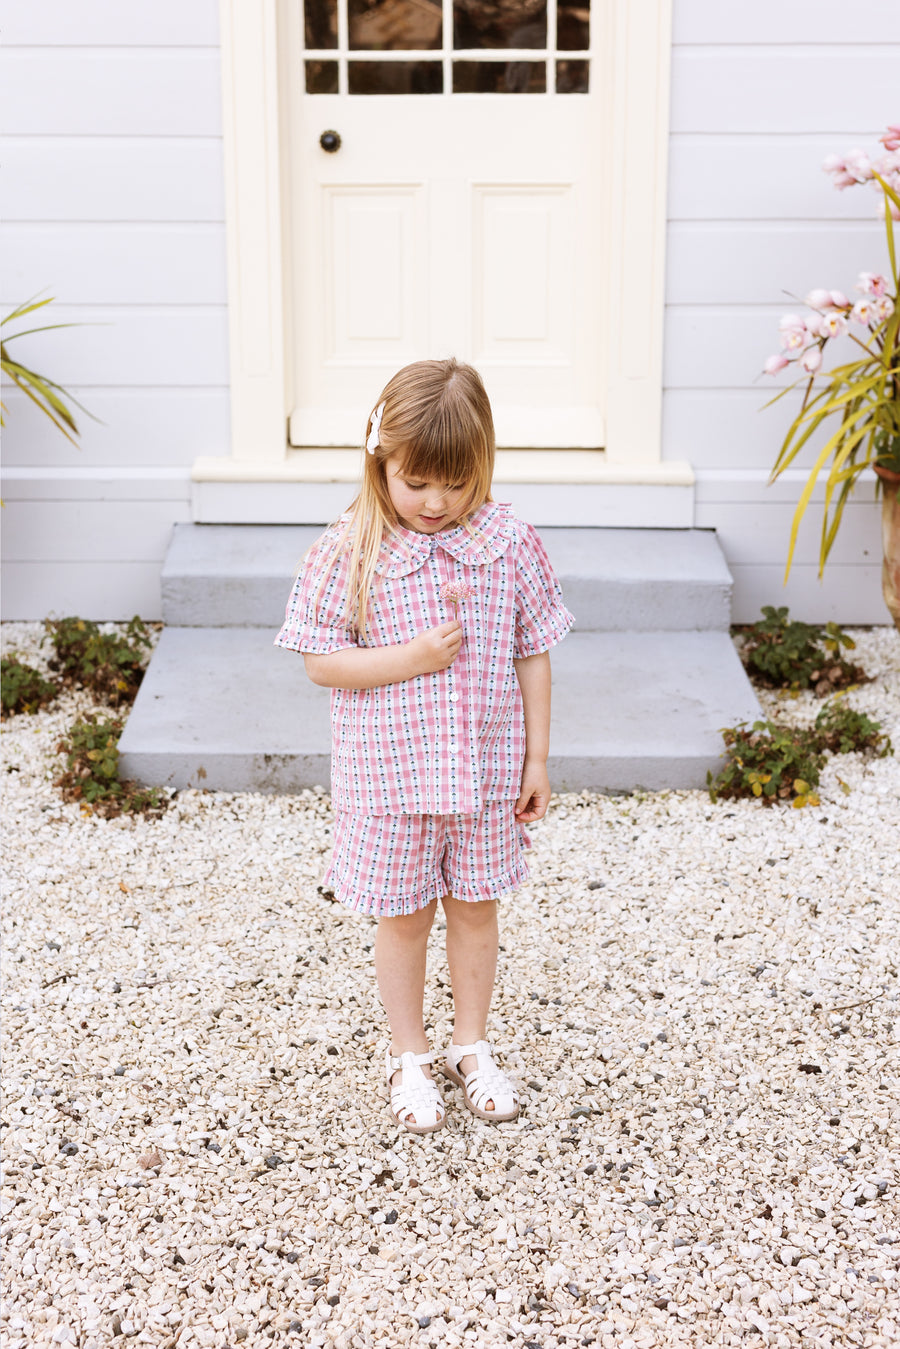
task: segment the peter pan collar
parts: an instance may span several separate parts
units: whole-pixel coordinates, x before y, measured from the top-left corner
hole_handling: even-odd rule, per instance
[[[504,503],[487,502],[470,517],[468,526],[460,525],[450,530],[429,536],[397,525],[392,535],[384,540],[375,571],[390,578],[407,575],[419,569],[436,549],[441,549],[457,560],[468,565],[487,565],[505,552],[515,535],[511,507]]]

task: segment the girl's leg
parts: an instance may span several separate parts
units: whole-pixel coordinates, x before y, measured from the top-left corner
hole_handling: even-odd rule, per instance
[[[486,1038],[487,1021],[496,974],[499,936],[496,901],[461,902],[449,894],[442,900],[447,922],[446,948],[454,1001],[454,1022],[453,1043],[460,1045],[473,1043]],[[477,1069],[475,1055],[467,1055],[460,1060],[459,1069],[463,1076]],[[493,1101],[488,1101],[486,1108],[493,1109]]]
[[[436,901],[410,915],[381,918],[378,923],[375,945],[375,966],[379,993],[390,1025],[392,1040],[391,1053],[398,1057],[409,1050],[418,1053],[426,1052],[429,1047],[424,1025],[423,1003],[428,939],[436,910]],[[399,1080],[399,1071],[392,1076],[393,1085]],[[422,1072],[431,1077],[428,1066],[424,1064]]]

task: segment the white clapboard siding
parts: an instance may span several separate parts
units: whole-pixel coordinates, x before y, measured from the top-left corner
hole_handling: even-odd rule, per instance
[[[741,47],[677,47],[673,50],[671,132],[678,133],[700,132],[760,134],[829,133],[842,137],[870,136],[872,128],[881,128],[891,119],[896,102],[897,54],[889,47],[854,47],[851,52],[835,46],[783,48],[757,45]],[[847,8],[848,29],[853,23],[852,12]],[[733,6],[735,17],[747,7]]]
[[[24,362],[66,386],[100,421],[75,413],[82,433],[78,449],[62,438],[20,394],[5,391],[8,414],[4,437],[3,612],[10,619],[77,612],[91,618],[161,617],[159,573],[174,522],[190,519],[190,467],[197,456],[229,453],[229,415],[221,98],[217,0],[129,5],[116,0],[38,0],[4,14],[4,49],[0,55],[0,106],[4,127],[3,309],[36,294],[55,296],[54,308],[34,321],[83,325],[29,336],[12,349]]]
[[[861,624],[884,623],[887,619],[881,593],[880,505],[875,501],[873,477],[863,481],[846,506],[844,520],[821,579],[818,574],[823,491],[819,486],[801,522],[793,565],[786,586],[784,576],[792,521],[802,478],[796,473],[767,486],[764,475],[734,471],[698,473],[695,525],[716,530],[734,579],[732,618],[737,623],[755,621],[763,605],[788,605],[793,615],[814,622],[836,621]]]
[[[79,48],[85,46],[217,46],[219,38],[218,0],[154,0],[150,3],[125,3],[121,0],[33,0],[27,4],[6,4],[3,13],[3,37],[5,47],[27,46]]]
[[[871,221],[877,198],[872,188],[837,191],[821,165],[837,144],[847,150],[857,142],[851,137],[830,135],[730,135],[682,133],[670,136],[668,216],[671,221],[815,221],[821,223],[837,220]],[[874,149],[871,135],[857,138]]]
[[[160,572],[174,523],[191,519],[187,468],[179,475],[134,472],[125,483],[119,478],[93,483],[66,474],[29,483],[11,479],[5,513],[2,607],[6,619],[43,617],[49,613],[74,614],[93,619],[124,619],[137,612],[147,619],[161,618]],[[101,499],[91,499],[92,490],[107,494]]]
[[[813,43],[818,45],[833,44],[844,47],[849,43],[877,43],[888,40],[900,41],[897,6],[890,0],[855,0],[851,7],[843,2],[825,3],[820,0],[754,0],[753,7],[715,0],[673,0],[673,44],[702,46],[748,42],[777,45]]]
[[[74,322],[84,326],[25,337],[16,345],[15,353],[25,364],[41,370],[62,385],[107,388],[118,385],[141,386],[228,386],[227,317],[224,305],[201,308],[168,305],[152,308],[56,305],[52,322]]]
[[[71,499],[67,501],[19,500],[8,504],[4,526],[6,555],[10,562],[89,562],[162,561],[170,537],[173,521],[190,519],[186,481],[182,499],[145,500],[140,499],[124,502],[120,499],[101,501]]]
[[[757,222],[680,222],[669,226],[666,298],[668,305],[768,304],[781,302],[786,310],[796,310],[804,295],[815,287],[844,290],[851,298],[860,270],[879,271],[888,267],[888,256],[884,233],[875,220],[849,223]],[[782,293],[788,288],[796,299]]]
[[[70,562],[64,565],[54,562],[4,562],[2,581],[2,606],[5,621],[28,620],[76,615],[94,621],[123,621],[137,614],[148,622],[162,619],[161,559],[147,562],[118,561],[113,565],[106,562]]]
[[[113,389],[72,387],[71,392],[91,415],[74,409],[79,432],[77,448],[72,446],[24,395],[6,390],[3,398],[8,410],[3,440],[4,467],[87,468],[105,465],[120,471],[136,465],[154,469],[165,466],[190,467],[198,456],[226,455],[229,451],[230,401],[228,387],[224,385],[216,388],[117,388]]]
[[[4,298],[32,296],[45,288],[66,298],[66,305],[154,306],[227,305],[227,288],[224,227],[216,224],[110,224],[57,222],[52,224],[19,224],[0,227],[0,249],[9,261],[4,278]]]
[[[786,564],[795,503],[768,502],[761,518],[759,501],[721,502],[699,501],[696,506],[696,522],[699,528],[707,527],[710,515],[715,508],[718,532],[731,565],[751,565],[758,560],[761,534],[769,539],[773,561]],[[827,567],[869,566],[880,558],[880,534],[877,526],[878,516],[865,501],[857,504],[851,502],[846,505],[840,531],[829,556]],[[822,517],[820,504],[811,502],[801,522],[794,557],[797,565],[818,566]]]
[[[667,388],[749,388],[759,377],[765,358],[779,349],[778,324],[780,317],[788,310],[797,310],[797,304],[783,304],[777,307],[724,305],[671,305],[667,311],[664,335],[664,383]]]
[[[696,473],[695,524],[717,530],[735,579],[734,620],[753,621],[763,604],[788,604],[798,618],[884,623],[886,615],[880,592],[880,510],[870,475],[850,503],[823,580],[818,577],[821,486],[804,522],[789,583],[782,585],[791,518],[816,447],[810,444],[790,476],[771,486],[767,480],[788,425],[800,408],[800,390],[792,391],[771,408],[763,406],[791,381],[789,373],[773,378],[761,375],[764,359],[779,349],[778,321],[785,312],[805,312],[801,299],[812,287],[841,288],[851,295],[859,272],[886,266],[884,227],[877,218],[879,197],[869,186],[838,192],[821,165],[826,156],[860,146],[879,155],[878,135],[898,116],[896,72],[900,63],[900,7],[874,0],[855,5],[809,0],[762,0],[751,7],[721,4],[716,0],[679,0],[674,4],[664,360],[663,456],[691,461]],[[829,366],[852,351],[847,342],[829,352]]]
[[[766,406],[789,382],[783,374],[777,377],[762,376],[757,387],[743,390],[698,388],[668,390],[664,399],[663,416],[663,440],[666,456],[676,461],[689,460],[698,473],[708,469],[727,470],[736,468],[770,471],[789,427],[800,407],[801,391],[787,394],[776,403]],[[795,462],[799,469],[812,465],[819,440],[813,443],[812,437]]]
[[[224,198],[221,143],[219,139],[99,137],[50,136],[38,138],[26,135],[4,139],[4,217],[5,221],[54,222],[224,222]]]
[[[6,51],[0,66],[0,121],[12,133],[35,135],[160,136],[216,136],[221,134],[220,62],[218,50],[165,48],[141,49],[115,48],[34,49],[22,47]]]
[[[828,568],[823,579],[815,566],[794,567],[785,585],[783,564],[766,564],[755,561],[748,566],[729,563],[733,579],[732,618],[733,623],[751,623],[757,621],[764,606],[787,606],[792,617],[815,623],[837,622],[846,625],[884,625],[891,621],[881,593],[881,561],[865,567]]]

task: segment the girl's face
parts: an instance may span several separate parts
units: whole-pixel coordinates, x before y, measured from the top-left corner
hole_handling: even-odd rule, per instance
[[[432,534],[458,523],[459,509],[466,503],[467,483],[439,483],[407,476],[402,459],[397,453],[384,460],[388,493],[400,523],[411,531]]]

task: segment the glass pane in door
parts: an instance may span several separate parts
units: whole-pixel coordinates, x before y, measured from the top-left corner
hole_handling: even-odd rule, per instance
[[[337,47],[337,0],[305,0],[304,9],[304,21],[305,45],[307,50],[330,49]]]
[[[489,48],[545,48],[547,39],[546,0],[454,0],[453,8],[454,48],[458,50]]]
[[[557,49],[565,51],[586,51],[589,47],[589,23],[590,17],[589,0],[558,0],[557,17]]]
[[[366,95],[429,94],[439,94],[443,92],[443,69],[440,61],[351,61],[348,65],[349,93]]]
[[[339,70],[337,61],[321,60],[307,60],[305,64],[306,76],[306,93],[311,94],[334,94],[339,92]]]
[[[556,67],[556,91],[560,94],[589,92],[589,60],[557,60]]]
[[[348,0],[349,46],[351,50],[440,50],[442,43],[442,0]]]
[[[459,60],[453,62],[453,93],[544,93],[546,89],[546,63],[542,61],[483,62]]]

